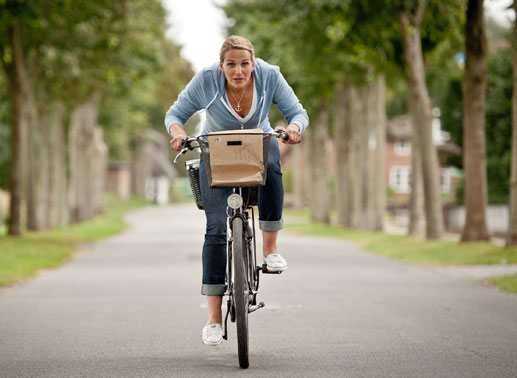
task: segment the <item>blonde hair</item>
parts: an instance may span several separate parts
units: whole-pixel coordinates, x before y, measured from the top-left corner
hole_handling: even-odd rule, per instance
[[[235,49],[246,50],[250,52],[252,61],[254,58],[254,49],[252,44],[247,38],[240,36],[234,35],[227,38],[224,42],[220,50],[220,63],[224,62],[225,55],[229,50]]]

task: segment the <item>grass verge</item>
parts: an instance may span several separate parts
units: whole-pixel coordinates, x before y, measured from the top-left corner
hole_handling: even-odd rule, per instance
[[[283,213],[287,217],[286,229],[300,234],[344,239],[355,243],[365,250],[380,255],[414,263],[436,265],[466,265],[512,263],[517,263],[517,247],[506,248],[485,242],[459,243],[455,241],[431,241],[400,235],[392,235],[379,232],[345,229],[340,226],[323,224],[311,222],[307,211],[293,210],[288,210]],[[495,285],[502,290],[517,293],[517,274],[508,276],[494,277],[489,278],[485,282]]]
[[[126,212],[149,203],[146,199],[138,198],[124,201],[109,197],[108,202],[108,212],[95,218],[94,220],[41,232],[28,232],[19,237],[7,236],[0,237],[0,286],[5,286],[21,280],[32,277],[36,274],[38,270],[58,267],[71,256],[76,249],[77,243],[90,242],[97,240],[119,233],[127,228],[123,218]]]
[[[393,235],[380,232],[345,229],[340,226],[315,223],[311,222],[307,213],[296,211],[286,211],[286,229],[294,232],[316,236],[341,238],[355,243],[365,250],[381,255],[400,259],[406,261],[423,264],[442,265],[463,265],[484,264],[517,263],[517,247],[508,248],[502,247],[486,242],[459,243],[454,241],[431,241],[400,235]]]
[[[496,285],[499,288],[506,291],[514,293],[517,293],[517,275],[509,275],[507,276],[492,277],[488,279],[487,280],[488,283]]]

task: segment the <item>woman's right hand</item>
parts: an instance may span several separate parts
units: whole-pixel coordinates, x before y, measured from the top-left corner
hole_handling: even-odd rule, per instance
[[[180,151],[182,147],[182,143],[183,139],[187,137],[187,135],[183,128],[179,125],[178,124],[174,124],[170,127],[169,131],[172,138],[170,142],[171,148],[176,151]]]

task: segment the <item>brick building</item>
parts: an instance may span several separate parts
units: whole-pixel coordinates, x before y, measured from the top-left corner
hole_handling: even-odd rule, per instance
[[[411,143],[410,143],[412,127],[409,114],[390,119],[387,124],[386,141],[386,158],[385,181],[388,187],[393,191],[395,199],[401,200],[407,198],[410,193],[411,167]],[[450,154],[460,155],[462,150],[456,145],[448,141],[449,137],[448,133],[441,131],[439,118],[433,119],[433,133],[434,141],[438,151],[440,166],[440,181],[442,194],[448,197],[453,197],[462,174],[458,168],[450,166],[442,166],[446,156]]]

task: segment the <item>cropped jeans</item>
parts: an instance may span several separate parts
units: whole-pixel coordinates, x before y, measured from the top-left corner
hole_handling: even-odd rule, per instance
[[[206,217],[206,231],[202,254],[203,273],[201,294],[205,295],[222,296],[226,290],[225,282],[227,258],[227,237],[226,233],[227,225],[227,198],[232,192],[232,188],[210,188],[207,180],[203,161],[201,161],[199,174],[201,195]],[[264,231],[277,231],[283,229],[283,222],[282,213],[284,196],[278,144],[276,138],[272,137],[270,141],[266,185],[258,188],[259,228]]]

